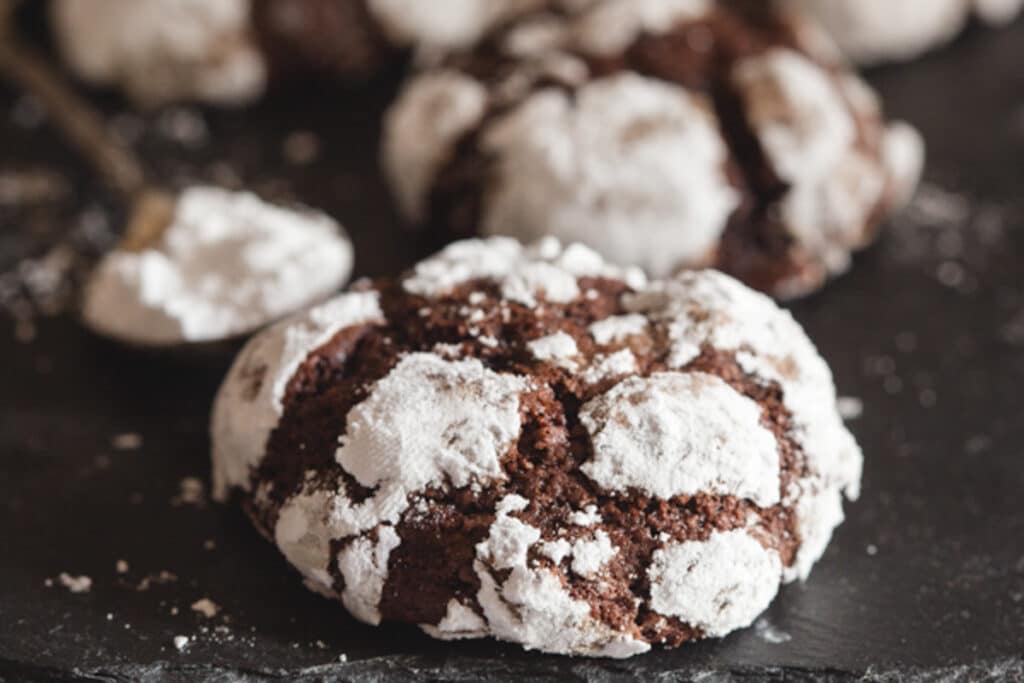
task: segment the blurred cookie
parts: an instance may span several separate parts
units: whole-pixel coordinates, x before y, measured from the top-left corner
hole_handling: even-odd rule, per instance
[[[67,64],[77,76],[93,84],[118,87],[139,104],[153,106],[176,100],[198,100],[224,105],[245,103],[261,95],[267,85],[267,64],[252,37],[250,4],[247,0],[52,0],[51,21],[59,48]]]
[[[355,617],[372,625],[387,620],[419,624],[431,636],[447,639],[490,636],[553,653],[621,657],[698,638],[721,636],[750,624],[772,601],[781,583],[807,577],[843,516],[841,498],[858,494],[862,454],[839,418],[830,371],[796,322],[770,300],[720,273],[704,270],[649,284],[639,271],[613,268],[580,244],[563,249],[550,238],[527,248],[505,237],[459,242],[421,263],[403,279],[368,283],[256,337],[240,354],[219,392],[212,419],[215,494],[236,494],[257,526],[301,573],[311,589],[339,598]]]
[[[262,95],[269,78],[302,78],[317,73],[343,79],[371,78],[406,52],[467,48],[492,26],[540,4],[545,0],[446,0],[440,3],[402,0],[53,0],[51,16],[59,47],[69,66],[82,78],[95,84],[120,87],[139,104],[153,106],[176,100],[196,100],[218,104],[244,104]]]
[[[293,210],[267,203],[249,193],[198,186],[183,191],[170,208],[169,224],[148,244],[124,245],[107,254],[93,272],[84,292],[83,321],[99,334],[135,345],[163,347],[186,343],[218,341],[247,334],[336,293],[348,280],[353,264],[353,248],[342,227],[326,215],[305,209]]]
[[[967,24],[973,13],[987,23],[999,25],[1013,20],[1024,5],[1024,0],[787,0],[799,11],[808,13],[822,24],[834,38],[846,55],[858,63],[867,64],[889,61],[903,61],[915,58],[927,51],[951,41]]]
[[[528,241],[547,234],[589,245],[614,262],[639,266],[659,278],[683,268],[714,266],[783,299],[810,293],[849,267],[851,253],[871,242],[881,221],[915,189],[922,161],[922,144],[917,133],[904,124],[886,125],[874,92],[844,65],[833,44],[811,23],[770,9],[770,3],[642,0],[599,0],[539,13],[495,33],[476,50],[456,56],[412,79],[387,116],[383,160],[400,204],[409,219],[461,234],[504,234]]]

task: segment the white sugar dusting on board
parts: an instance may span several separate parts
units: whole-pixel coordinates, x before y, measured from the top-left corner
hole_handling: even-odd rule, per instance
[[[900,265],[936,260],[947,261],[979,261],[1004,242],[1012,207],[974,199],[969,195],[948,190],[936,184],[926,183],[921,186],[911,202],[893,219],[882,253]]]

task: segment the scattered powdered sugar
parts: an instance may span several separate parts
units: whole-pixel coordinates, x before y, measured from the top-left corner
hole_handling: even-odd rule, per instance
[[[985,20],[995,24],[1011,20],[1021,8],[1021,0],[903,0],[896,4],[888,0],[788,0],[799,10],[812,14],[832,35],[849,57],[862,64],[913,59],[928,50],[947,43],[965,26],[972,8]]]
[[[194,187],[183,192],[175,204],[173,220],[157,243],[139,252],[116,249],[100,262],[86,290],[82,313],[87,324],[104,335],[137,344],[164,346],[187,342],[216,340],[246,333],[327,296],[347,281],[353,263],[352,246],[338,224],[323,214],[306,211],[298,212],[267,204],[250,193],[236,193],[211,187]]]
[[[497,516],[486,539],[477,545],[474,567],[481,583],[477,596],[490,632],[495,637],[519,643],[528,649],[595,656],[626,657],[649,650],[648,644],[616,631],[595,619],[587,602],[572,598],[556,574],[544,567],[530,567],[527,563],[527,550],[541,538],[538,530],[510,516],[524,499],[510,496],[503,499],[497,510]],[[507,576],[499,584],[495,571]],[[512,505],[505,503],[513,497]]]
[[[263,458],[267,438],[282,414],[282,402],[289,381],[308,354],[345,328],[358,325],[383,323],[383,318],[376,291],[343,294],[326,303],[278,324],[251,340],[238,356],[220,389],[214,404],[211,428],[213,438],[214,496],[222,500],[230,486],[249,490],[249,472]]]
[[[782,566],[778,554],[765,548],[743,530],[713,531],[708,541],[689,541],[681,543],[670,543],[655,552],[648,573],[651,584],[651,606],[656,612],[678,618],[701,629],[707,636],[716,637],[750,625],[768,606],[778,591]]]
[[[249,0],[148,0],[142,3],[135,0],[57,0],[52,7],[52,22],[62,54],[76,74],[92,83],[121,86],[141,104],[156,105],[173,100],[195,98],[222,104],[241,104],[256,98],[264,91],[267,75],[264,59],[251,37]]]
[[[490,278],[497,280],[506,299],[527,306],[534,306],[540,293],[550,302],[568,303],[580,295],[577,278],[589,276],[622,279],[635,288],[645,283],[644,275],[636,269],[622,269],[605,264],[598,254],[576,243],[563,249],[558,239],[546,238],[525,247],[513,238],[493,237],[488,239],[466,240],[453,243],[434,256],[419,263],[402,284],[408,293],[434,298],[442,297],[458,286],[474,279]]]
[[[482,150],[497,159],[498,175],[488,192],[482,220],[484,233],[534,240],[546,234],[589,245],[609,260],[640,266],[653,275],[666,275],[681,265],[707,263],[740,197],[726,178],[727,149],[702,97],[667,83],[627,73],[594,80],[579,88],[572,97],[556,89],[541,90],[489,126],[482,136]]]
[[[646,330],[648,321],[645,316],[638,314],[627,314],[629,315],[612,316],[594,323],[589,328],[589,332],[597,344],[604,345],[620,342],[633,335],[641,334]]]
[[[767,617],[763,617],[757,620],[754,626],[755,633],[764,641],[773,644],[780,644],[788,642],[792,640],[792,636],[775,625]]]
[[[892,227],[887,234],[887,247],[881,255],[892,264],[932,270],[940,282],[966,294],[977,284],[974,273],[984,270],[993,258],[1005,252],[1008,229],[1020,216],[1019,207],[1012,204],[998,204],[968,195],[954,192],[934,184],[924,183],[910,202],[894,219]]]
[[[529,388],[527,380],[522,377],[494,372],[475,359],[448,361],[430,353],[415,353],[405,356],[389,374],[374,385],[367,399],[355,406],[346,417],[347,430],[337,452],[337,462],[363,486],[374,489],[374,494],[358,504],[340,497],[331,520],[339,538],[366,531],[384,522],[395,523],[408,505],[408,495],[432,484],[448,483],[455,488],[487,483],[505,477],[499,461],[520,434],[519,395]]]
[[[376,531],[377,539],[376,543],[366,536],[355,539],[338,554],[338,567],[345,580],[345,588],[342,594],[342,599],[345,606],[353,616],[360,620],[373,625],[379,624],[381,618],[379,608],[382,590],[388,575],[388,561],[391,551],[400,544],[400,539],[392,526],[379,526]]]
[[[27,255],[0,266],[0,313],[6,314],[14,321],[16,338],[23,343],[31,342],[37,334],[36,319],[40,316],[56,316],[78,305],[80,285],[89,277],[97,257],[108,250],[116,239],[105,211],[94,205],[86,208],[73,219],[70,226],[55,243],[40,254]],[[25,253],[32,249],[29,238],[22,247],[17,240],[11,244],[15,251]],[[33,231],[25,229],[23,238]]]
[[[581,467],[585,474],[606,489],[620,492],[633,488],[661,498],[709,492],[748,498],[765,508],[779,501],[779,453],[775,436],[760,424],[761,412],[757,404],[737,392],[716,376],[700,373],[659,373],[647,378],[636,377],[628,378],[603,395],[586,403],[580,413],[580,420],[589,433],[593,447],[593,458]]]
[[[459,139],[483,118],[487,102],[487,93],[483,85],[472,78],[453,71],[442,71],[426,74],[412,81],[403,91],[386,116],[382,158],[384,168],[391,179],[399,205],[406,217],[420,222],[426,218],[426,199],[435,175],[452,152]]]

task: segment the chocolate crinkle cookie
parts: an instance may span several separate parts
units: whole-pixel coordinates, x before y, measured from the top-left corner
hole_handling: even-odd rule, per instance
[[[550,7],[492,33],[477,49],[452,56],[411,80],[388,114],[382,156],[400,206],[409,219],[461,234],[502,234],[529,241],[546,234],[587,244],[617,263],[640,266],[657,278],[685,267],[716,267],[782,299],[807,294],[850,266],[851,253],[871,242],[881,221],[913,192],[922,167],[923,146],[919,135],[906,124],[885,125],[875,93],[849,69],[827,34],[801,16],[763,0],[552,0]]]
[[[489,29],[521,13],[542,5],[545,0],[446,0],[437,3],[420,0],[52,0],[52,23],[62,52],[69,66],[82,78],[96,84],[119,87],[140,104],[153,106],[176,100],[196,100],[219,104],[244,104],[262,95],[269,79],[320,74],[346,79],[366,79],[385,69],[401,55],[410,51],[432,52],[469,47]]]
[[[442,640],[490,636],[552,653],[622,657],[746,627],[769,605],[782,583],[806,577],[843,517],[842,497],[858,495],[862,453],[838,416],[831,372],[797,323],[768,298],[713,270],[689,272],[649,283],[639,271],[611,267],[584,245],[563,248],[551,238],[525,248],[507,237],[456,242],[400,279],[362,285],[253,339],[236,360],[216,399],[212,424],[215,490],[222,499],[234,491],[257,526],[303,575],[309,588],[341,600],[354,617],[373,625],[385,620],[416,624]]]
[[[1000,25],[1008,23],[1016,17],[1024,6],[1024,0],[787,0],[799,11],[805,12],[821,22],[848,56],[859,63],[866,64],[913,59],[930,50],[948,43],[965,27],[973,14],[987,24]]]

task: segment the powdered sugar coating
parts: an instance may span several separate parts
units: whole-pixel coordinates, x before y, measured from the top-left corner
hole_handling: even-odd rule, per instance
[[[613,56],[624,51],[643,33],[654,34],[666,33],[678,24],[703,18],[711,11],[712,0],[601,0],[593,4],[593,9],[583,15],[582,19],[574,28],[578,46],[588,53],[606,56]]]
[[[654,277],[664,277],[684,268],[719,267],[782,299],[806,295],[849,268],[852,254],[873,240],[882,220],[912,193],[919,176],[921,153],[904,126],[887,132],[877,97],[845,63],[827,35],[804,16],[775,7],[775,28],[751,5],[690,0],[599,0],[560,4],[556,11],[535,13],[492,34],[478,50],[449,57],[438,70],[414,77],[410,91],[436,74],[458,70],[486,94],[482,113],[457,139],[444,143],[443,162],[420,174],[419,143],[403,143],[402,120],[430,120],[427,102],[401,98],[391,112],[384,139],[390,179],[411,221],[462,234],[506,235],[527,241],[546,235],[587,244],[612,262],[639,266]],[[449,129],[443,115],[436,127]]]
[[[487,96],[483,85],[471,78],[452,71],[441,71],[427,74],[415,80],[404,90],[388,113],[384,124],[389,133],[385,138],[382,150],[382,159],[385,170],[394,181],[394,190],[401,208],[407,215],[422,219],[425,214],[425,203],[433,177],[452,152],[457,140],[483,118]]]
[[[681,263],[707,263],[739,198],[725,176],[726,147],[703,101],[679,87],[628,73],[588,82],[571,97],[556,90],[542,90],[487,128],[481,148],[496,159],[498,178],[483,210],[482,229],[486,234],[503,234],[530,241],[548,233],[567,241],[585,241],[606,257],[620,263],[639,265],[654,276],[667,275]]]
[[[810,467],[828,486],[843,490],[853,499],[858,495],[863,456],[836,410],[836,394],[830,370],[802,329],[789,313],[778,308],[771,299],[745,287],[733,279],[713,271],[686,272],[671,280],[657,283],[629,298],[626,307],[646,315],[666,332],[674,345],[668,364],[681,369],[695,359],[703,346],[737,352],[737,359],[745,371],[765,382],[778,382],[784,391],[784,402],[791,412],[797,429],[796,433]]]
[[[82,78],[101,85],[120,85],[135,99],[144,105],[157,105],[178,99],[198,99],[221,104],[241,104],[252,100],[262,94],[266,84],[266,66],[263,57],[250,37],[250,0],[145,0],[56,0],[51,8],[54,29],[62,52],[69,65]]]
[[[647,327],[648,321],[645,316],[637,314],[612,316],[591,325],[589,330],[596,343],[603,345],[622,341],[633,335],[641,334]]]
[[[487,623],[472,609],[456,599],[451,599],[448,603],[445,616],[438,625],[422,624],[421,628],[432,637],[444,640],[453,640],[486,637],[489,633]]]
[[[973,0],[972,4],[975,12],[983,21],[997,26],[1008,24],[1016,18],[1024,7],[1024,0]]]
[[[89,281],[83,304],[84,321],[101,334],[136,344],[161,346],[222,339],[246,333],[322,299],[338,289],[349,277],[353,259],[352,246],[338,224],[323,214],[307,211],[295,211],[271,205],[248,193],[237,193],[210,187],[193,187],[182,193],[175,204],[173,220],[157,243],[139,252],[116,249],[105,256]]]
[[[288,561],[299,570],[310,589],[334,597],[333,580],[327,569],[330,562],[330,533],[325,513],[330,507],[330,494],[325,491],[315,491],[310,493],[297,495],[288,500],[281,509],[275,528],[274,541]]]
[[[564,303],[572,300],[581,294],[576,279],[586,276],[620,278],[637,286],[645,281],[643,274],[635,269],[621,269],[608,265],[594,252],[577,243],[563,249],[560,242],[554,238],[543,239],[527,247],[514,239],[497,237],[485,240],[466,240],[452,244],[434,256],[417,264],[411,276],[404,280],[403,285],[407,292],[428,297],[441,297],[459,285],[474,279],[488,278],[500,281],[502,293],[508,300],[527,306],[535,306],[539,294],[549,301]]]
[[[379,22],[385,33],[396,45],[425,48],[436,47],[449,49],[467,47],[478,41],[488,29],[502,21],[544,4],[543,0],[488,0],[484,3],[477,0],[447,0],[438,3],[424,2],[420,0],[367,0],[367,6],[372,16]]]
[[[754,402],[738,393],[717,377],[700,373],[659,373],[649,378],[627,378],[607,393],[587,403],[580,412],[580,419],[590,436],[594,452],[593,459],[583,465],[582,472],[606,489],[616,491],[637,489],[659,498],[696,494],[704,491],[750,499],[763,508],[779,501],[779,455],[775,437],[760,424],[761,412]]]
[[[235,360],[215,399],[211,423],[214,468],[213,472],[214,496],[223,499],[230,488],[250,489],[250,473],[264,457],[268,436],[281,418],[285,392],[292,376],[308,354],[344,328],[359,325],[383,323],[383,315],[379,307],[377,292],[346,293],[307,312],[281,322],[251,340]]]
[[[636,358],[630,349],[623,349],[610,354],[602,354],[594,357],[593,362],[580,374],[583,381],[589,384],[595,384],[614,377],[635,373],[637,368]]]
[[[835,413],[835,395],[827,368],[794,321],[770,300],[711,270],[683,273],[668,281],[625,283],[591,251],[549,240],[522,248],[494,238],[458,244],[400,281],[380,283],[336,312],[345,318],[331,338],[306,349],[281,386],[276,431],[250,465],[232,464],[235,488],[255,484],[246,498],[251,514],[315,591],[340,599],[354,616],[371,624],[391,618],[420,625],[426,633],[443,640],[491,636],[549,652],[625,658],[663,643],[720,635],[749,623],[769,603],[781,582],[805,578],[842,517],[842,489],[856,493],[860,452]],[[559,302],[525,283],[521,270],[541,263],[575,285],[575,297]],[[273,407],[273,392],[258,385],[231,398],[256,395]],[[215,459],[241,442],[225,443],[214,430]],[[535,298],[536,309],[518,303],[523,291]],[[321,432],[324,421],[337,421],[336,431]],[[249,425],[240,409],[238,430]]]
[[[563,364],[569,363],[569,367],[576,367],[570,359],[578,354],[578,349],[574,338],[562,331],[530,342],[528,346],[534,357],[543,361],[553,361]]]
[[[600,572],[602,568],[618,551],[613,545],[607,532],[598,529],[592,539],[581,539],[573,542],[571,552],[572,558],[571,567],[572,571],[581,576],[591,576]]]
[[[355,539],[338,554],[338,566],[345,581],[345,588],[342,594],[342,599],[345,606],[353,616],[362,621],[375,625],[380,622],[379,604],[384,583],[388,575],[388,562],[390,554],[400,543],[400,539],[392,526],[379,526],[377,530],[376,542],[365,536]]]
[[[505,476],[498,461],[519,434],[518,395],[529,387],[523,378],[497,373],[484,367],[478,360],[447,361],[427,352],[406,356],[387,377],[378,382],[366,400],[354,408],[347,417],[347,431],[336,454],[337,462],[362,485],[374,490],[373,495],[358,504],[339,498],[333,520],[342,537],[365,532],[385,522],[395,523],[407,507],[410,494],[429,486],[448,482],[457,489],[472,484],[485,484]]]
[[[649,644],[613,630],[594,618],[588,603],[571,597],[556,574],[543,567],[531,566],[527,561],[527,550],[540,539],[540,531],[511,516],[518,506],[509,507],[499,504],[497,517],[486,539],[476,546],[477,560],[473,565],[481,584],[477,597],[492,633],[500,638],[521,643],[525,648],[558,653],[570,653],[593,656],[626,657],[650,650]],[[499,581],[497,570],[508,575]]]
[[[735,67],[733,78],[745,101],[747,118],[777,175],[792,187],[780,206],[783,220],[789,232],[803,249],[817,257],[827,273],[841,273],[849,267],[851,250],[864,241],[865,226],[885,193],[886,176],[879,162],[855,148],[856,126],[851,112],[828,72],[797,52],[786,49],[778,49],[743,61]]]
[[[901,208],[910,202],[920,182],[924,170],[925,154],[925,144],[921,133],[908,124],[897,122],[888,126],[883,143],[883,161],[889,173],[889,177],[893,181],[891,191],[893,206]]]
[[[915,58],[927,51],[947,43],[964,28],[972,11],[988,23],[1001,24],[1010,21],[1019,13],[1023,4],[1021,0],[903,0],[897,3],[886,0],[788,0],[797,10],[810,14],[830,32],[843,51],[853,60],[863,64],[871,64],[886,61],[903,61]]]
[[[672,543],[655,552],[648,576],[651,582],[651,603],[658,612],[680,618],[699,627],[710,636],[720,636],[749,625],[770,603],[777,593],[782,567],[778,555],[762,546],[743,529],[726,532],[714,532],[707,541],[690,541],[679,544]]]

